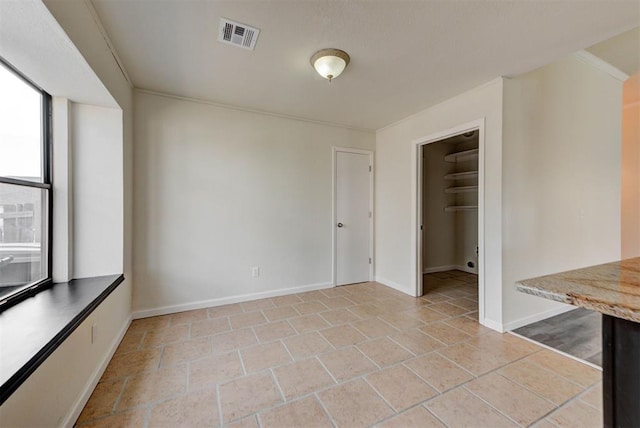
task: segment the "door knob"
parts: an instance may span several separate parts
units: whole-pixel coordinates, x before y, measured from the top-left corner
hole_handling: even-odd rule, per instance
[[[338,228],[342,228],[343,227],[343,223],[338,223],[337,226]]]

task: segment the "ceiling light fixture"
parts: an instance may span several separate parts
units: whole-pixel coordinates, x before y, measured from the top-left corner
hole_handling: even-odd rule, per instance
[[[349,63],[350,62],[350,58],[348,54],[342,50],[330,48],[331,49],[323,49],[315,53],[311,58],[311,64],[318,73],[319,74],[330,82],[341,74]]]

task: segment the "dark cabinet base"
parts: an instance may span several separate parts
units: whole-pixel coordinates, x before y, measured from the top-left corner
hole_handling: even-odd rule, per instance
[[[604,426],[608,428],[621,427],[640,427],[640,323],[630,321],[604,314],[602,319],[603,355],[603,394]]]

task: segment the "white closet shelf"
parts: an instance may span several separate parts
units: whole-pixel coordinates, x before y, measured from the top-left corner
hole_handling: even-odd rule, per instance
[[[478,185],[473,185],[475,186],[466,186],[452,187],[445,189],[445,193],[451,194],[454,193],[460,193],[473,192],[478,190]]]
[[[444,160],[448,162],[457,162],[465,160],[470,160],[478,157],[479,151],[478,149],[471,149],[473,150],[468,150],[460,152],[450,154],[444,157]]]
[[[450,206],[445,208],[445,212],[449,212],[466,211],[472,211],[477,210],[478,206]]]
[[[455,180],[470,179],[477,178],[478,176],[478,171],[470,171],[466,172],[463,172],[451,173],[444,176],[445,181],[446,180]]]

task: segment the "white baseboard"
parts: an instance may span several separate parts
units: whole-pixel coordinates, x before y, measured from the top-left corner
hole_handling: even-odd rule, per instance
[[[65,427],[73,427],[90,397],[112,358],[117,348],[121,342],[132,321],[132,317],[131,314],[125,322],[121,330],[112,343],[107,353],[90,378],[84,390],[72,408],[72,410],[61,425]]]
[[[577,308],[574,306],[568,305],[564,305],[564,306],[547,311],[523,318],[507,323],[503,325],[505,331],[511,331],[529,324],[546,319],[553,316],[561,314]]]
[[[486,318],[482,320],[480,320],[480,324],[484,326],[500,333],[504,333],[505,332],[504,325],[501,323]]]
[[[287,288],[269,291],[252,293],[199,301],[174,305],[165,306],[157,308],[140,310],[133,313],[132,318],[136,319],[175,313],[180,312],[243,302],[265,298],[274,297],[310,291],[325,289],[334,287],[334,284],[330,282],[321,283],[303,286]]]
[[[447,265],[443,266],[427,268],[423,269],[423,274],[442,272],[454,270],[457,270],[465,272],[474,274],[478,274],[477,269],[472,269],[462,265]]]
[[[470,268],[466,266],[462,265],[458,265],[460,266],[456,266],[455,269],[458,270],[469,273],[474,274],[478,274],[477,268]]]
[[[375,281],[381,284],[389,287],[409,295],[413,297],[417,297],[416,296],[415,290],[410,289],[410,288],[392,281],[385,278],[384,278],[377,276],[375,279]]]
[[[440,272],[448,271],[457,269],[457,265],[447,265],[443,266],[433,267],[428,268],[424,268],[423,271],[424,274]]]

